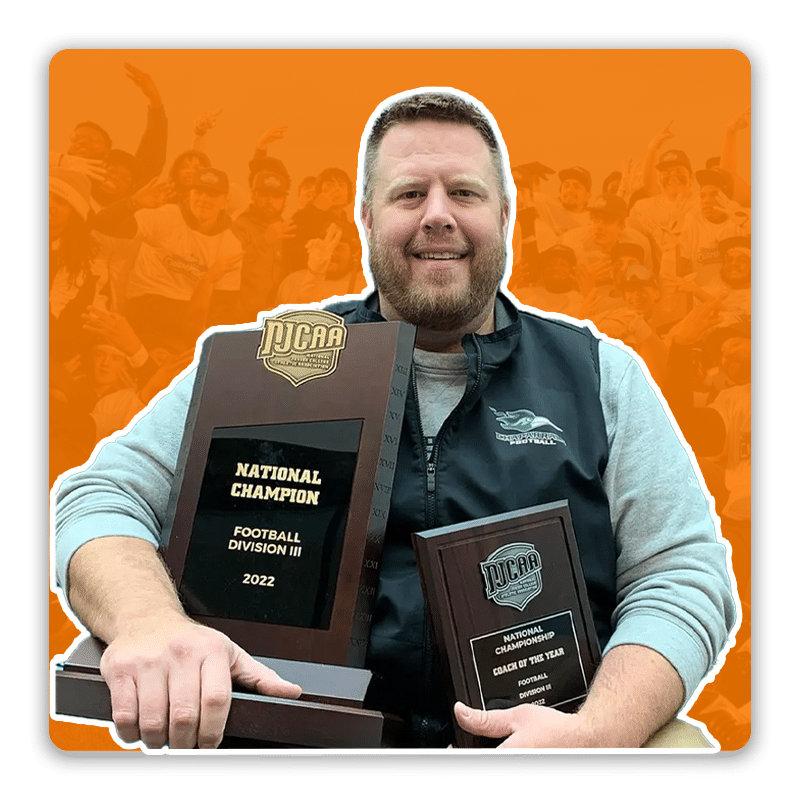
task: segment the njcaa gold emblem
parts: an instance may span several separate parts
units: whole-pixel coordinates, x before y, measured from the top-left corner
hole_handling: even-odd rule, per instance
[[[286,379],[295,387],[312,380],[328,376],[336,370],[340,351],[345,347],[347,330],[341,317],[326,311],[308,309],[285,312],[275,317],[264,319],[261,343],[256,357],[262,361],[267,369]]]

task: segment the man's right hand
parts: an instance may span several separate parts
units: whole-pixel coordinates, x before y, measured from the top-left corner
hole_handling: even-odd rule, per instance
[[[92,181],[103,182],[106,178],[107,172],[104,161],[99,159],[89,159],[73,155],[63,154],[58,163],[59,167],[84,174]]]
[[[161,180],[157,175],[144,186],[131,196],[134,205],[140,208],[157,208],[165,204],[174,194],[174,182],[170,179]]]
[[[174,749],[213,748],[218,746],[222,738],[230,706],[232,681],[260,694],[296,700],[302,692],[301,687],[280,678],[276,673],[254,659],[222,633],[194,622],[178,613],[171,612],[156,623],[139,622],[134,629],[122,633],[108,646],[101,660],[100,671],[110,690],[113,720],[121,740],[131,743],[140,739],[149,748],[157,749],[167,745]]]

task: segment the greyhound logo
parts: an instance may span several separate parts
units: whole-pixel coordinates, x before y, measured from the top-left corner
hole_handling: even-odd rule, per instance
[[[539,431],[540,428],[549,427],[562,434],[563,430],[544,416],[540,416],[528,409],[520,409],[512,411],[499,411],[491,407],[490,408],[502,430],[515,432],[508,434],[495,433],[496,438],[511,445],[523,445],[527,444],[548,445],[566,444],[563,438],[553,431]]]
[[[500,412],[490,407],[491,411],[495,414],[500,425],[505,430],[510,430],[520,432],[528,432],[545,426],[549,426],[561,432],[564,430],[553,424],[547,417],[539,416],[529,410],[523,409],[507,412]]]

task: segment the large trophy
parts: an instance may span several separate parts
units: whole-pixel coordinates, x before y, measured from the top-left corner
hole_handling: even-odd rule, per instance
[[[508,708],[523,703],[535,703],[573,712],[582,703],[601,657],[568,506],[566,500],[413,534],[414,545],[429,616],[443,667],[450,680],[450,706],[458,699],[471,707],[486,710]],[[461,747],[496,746],[490,740],[468,734],[455,724],[456,742]]]
[[[221,631],[283,677],[304,687],[299,700],[284,700],[234,690],[225,734],[243,746],[372,747],[397,745],[398,720],[363,706],[371,675],[364,666],[414,342],[414,328],[404,323],[371,323],[346,326],[340,317],[324,310],[301,309],[264,319],[263,329],[212,333],[204,342],[170,499],[163,555],[188,615]],[[56,668],[56,713],[111,720],[108,694],[98,669],[103,643],[86,638]]]

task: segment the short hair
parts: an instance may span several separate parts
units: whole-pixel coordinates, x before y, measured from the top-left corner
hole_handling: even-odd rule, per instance
[[[336,167],[330,167],[322,170],[316,178],[315,186],[315,190],[318,195],[321,192],[323,184],[328,181],[336,181],[346,183],[348,188],[348,202],[352,199],[353,193],[353,185],[351,179],[344,170]]]
[[[388,130],[394,125],[419,121],[433,121],[448,122],[470,126],[479,133],[488,147],[497,177],[502,202],[509,201],[502,151],[491,123],[482,110],[457,94],[437,91],[412,94],[404,97],[385,107],[374,121],[366,142],[363,165],[363,202],[371,206],[372,200],[375,166],[380,145]]]
[[[303,178],[300,182],[298,186],[298,190],[311,187],[316,187],[317,176],[310,175]]]
[[[81,127],[89,127],[94,129],[101,133],[104,138],[108,148],[111,149],[112,145],[112,141],[110,136],[107,131],[98,124],[91,121],[84,121],[77,124],[73,129],[73,131]]]
[[[109,153],[106,166],[119,165],[124,166],[132,174],[134,181],[138,180],[140,167],[136,157],[132,154],[122,150],[116,149],[111,149]]]

